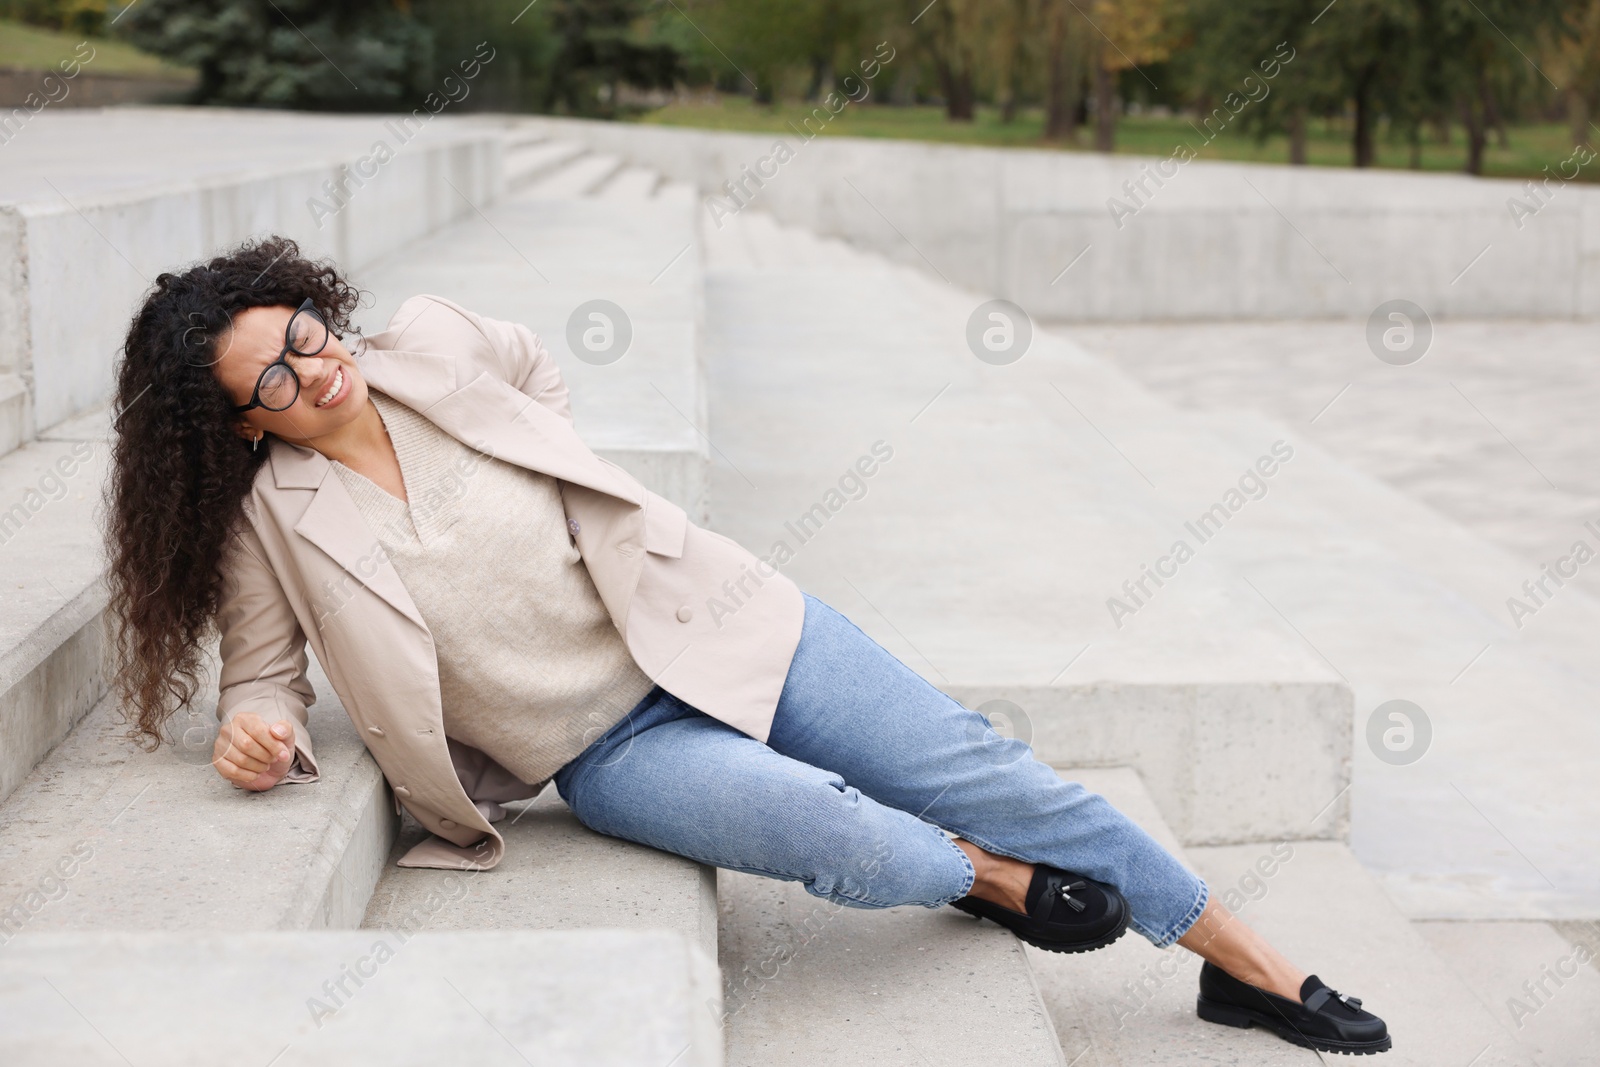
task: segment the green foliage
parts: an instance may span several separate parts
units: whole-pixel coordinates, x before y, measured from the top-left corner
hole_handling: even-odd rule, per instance
[[[432,37],[424,25],[387,0],[141,0],[122,21],[133,43],[196,69],[201,76],[197,96],[202,102],[293,108],[323,108],[359,111],[414,107],[429,88],[422,78],[432,67]]]

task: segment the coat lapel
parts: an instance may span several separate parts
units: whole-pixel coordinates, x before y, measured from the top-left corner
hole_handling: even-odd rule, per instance
[[[356,352],[360,369],[368,383],[416,410],[458,440],[491,456],[642,506],[637,484],[617,468],[599,459],[583,443],[568,421],[495,375],[434,352],[363,346]],[[331,461],[315,450],[273,438],[270,459],[277,488],[314,489],[315,494],[293,529],[316,545],[380,597],[425,629],[426,625],[412,598],[339,478],[331,476]],[[458,384],[458,372],[477,374],[464,384]]]

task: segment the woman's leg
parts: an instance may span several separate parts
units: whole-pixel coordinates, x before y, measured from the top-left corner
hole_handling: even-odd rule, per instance
[[[808,594],[803,633],[780,698],[768,744],[775,752],[836,773],[868,797],[934,824],[997,857],[1064,868],[1116,887],[1129,903],[1130,925],[1157,946],[1170,945],[1189,932],[1207,906],[1207,885],[1106,800],[1036,760],[1025,742],[996,735],[984,718],[945,695],[866,636],[845,617]]]
[[[718,866],[803,883],[809,893],[851,907],[885,907],[913,903],[935,908],[965,895],[972,886],[973,869],[965,854],[934,826],[862,794],[839,775],[787,757],[659,690],[554,775],[558,790],[579,819],[590,828]]]

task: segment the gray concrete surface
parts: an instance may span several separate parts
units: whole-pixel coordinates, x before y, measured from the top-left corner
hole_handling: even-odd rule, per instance
[[[0,802],[4,801],[43,756],[62,739],[105,692],[103,610],[107,598],[103,581],[104,553],[98,520],[102,483],[109,461],[108,436],[99,416],[93,415],[65,422],[41,439],[0,456],[0,582],[5,583],[4,612],[0,614]]]
[[[1128,773],[1068,770],[1060,772],[1103,794],[1205,878],[1213,894],[1301,966],[1384,1017],[1395,1043],[1382,1062],[1433,1067],[1443,1064],[1535,1064],[1538,1050],[1501,1028],[1448,958],[1441,959],[1342,843],[1309,841],[1267,842],[1236,846],[1180,848],[1138,778]],[[1299,1064],[1325,1059],[1260,1030],[1239,1031],[1202,1022],[1193,1012],[1200,960],[1180,947],[1159,951],[1142,939],[1127,937],[1102,952],[1068,957],[1029,951],[1068,1056],[1083,1055],[1082,1064]],[[1590,1026],[1581,1010],[1567,1020]]]
[[[1388,367],[1372,357],[1355,326],[1336,322],[1212,326],[1074,329],[1070,335],[1217,427],[1248,427],[1262,411],[1311,443],[1278,493],[1285,506],[1267,514],[1274,524],[1241,546],[1261,584],[1312,641],[1351,680],[1357,695],[1353,846],[1407,913],[1418,918],[1591,918],[1600,914],[1600,799],[1592,785],[1600,766],[1600,730],[1592,712],[1600,698],[1600,608],[1593,574],[1584,569],[1559,589],[1549,583],[1535,614],[1514,619],[1506,605],[1512,596],[1533,605],[1522,585],[1579,540],[1600,548],[1580,522],[1600,514],[1595,476],[1584,464],[1595,385],[1583,371],[1590,325],[1469,324],[1441,326],[1434,351],[1413,367]],[[1392,697],[1416,701],[1432,720],[1432,744],[1410,765],[1388,765],[1364,739],[1368,717]]]
[[[932,911],[915,907],[871,911],[837,906],[807,894],[799,884],[720,870],[721,954],[729,1063],[741,1067],[765,1067],[776,1064],[859,1063],[898,1067],[962,1063],[1057,1065],[1065,1063],[1020,942],[1004,930],[948,908]]]
[[[1495,1021],[1545,1067],[1580,1067],[1595,1062],[1595,1043],[1600,1040],[1600,972],[1590,965],[1594,955],[1586,947],[1580,950],[1548,924],[1535,922],[1425,922],[1416,922],[1413,927],[1465,983]]]
[[[422,291],[448,297],[479,313],[528,325],[555,358],[571,391],[575,425],[588,445],[698,517],[706,513],[707,447],[696,427],[704,422],[706,391],[701,322],[702,256],[695,230],[693,198],[686,188],[671,186],[625,199],[589,197],[573,190],[588,184],[566,178],[591,157],[562,157],[564,163],[506,201],[353,274],[356,282],[374,294],[375,305],[361,313],[359,323],[368,333],[381,329],[399,303]],[[632,342],[621,357],[603,364],[580,359],[569,344],[569,324],[584,304],[599,298],[616,304],[632,325]]]
[[[708,220],[742,201],[822,235],[841,237],[961,286],[1011,299],[1041,318],[1127,321],[1338,316],[1364,318],[1382,302],[1403,296],[1440,314],[1567,317],[1600,313],[1600,192],[1584,183],[1554,183],[1547,204],[1519,217],[1508,205],[1514,197],[1535,208],[1522,182],[1449,175],[1196,161],[1176,167],[1158,184],[1147,176],[1166,158],[1007,148],[1000,149],[830,136],[807,140],[803,132],[737,133],[530,116],[518,125],[578,141],[700,187]],[[727,198],[724,182],[743,183],[738,201]],[[1126,183],[1143,181],[1144,191],[1129,194]],[[1553,170],[1569,153],[1548,160]]]
[[[375,929],[393,929],[424,913],[429,930],[573,930],[605,927],[673,930],[714,959],[717,953],[717,890],[715,870],[675,855],[591,831],[579,823],[551,785],[536,800],[509,805],[507,818],[497,825],[507,843],[505,859],[493,870],[467,873],[394,866],[394,861],[428,834],[408,815],[368,906],[362,926]],[[428,912],[430,894],[449,901],[447,906]]]
[[[1121,1067],[1125,1065],[1206,1064],[1276,1067],[1320,1062],[1316,1053],[1255,1033],[1217,1026],[1199,1019],[1193,1008],[1201,959],[1183,948],[1158,949],[1132,931],[1107,948],[1083,955],[1063,955],[1025,948],[1065,1053],[1076,1067]],[[1187,861],[1181,843],[1161,815],[1141,776],[1127,768],[1103,769],[1068,767],[1058,773],[1103,795],[1175,855]],[[1214,894],[1231,887],[1213,884]],[[1270,855],[1270,845],[1256,849]]]
[[[20,424],[0,429],[0,437],[27,437],[109,398],[112,366],[136,301],[160,272],[212,254],[250,235],[277,232],[296,238],[313,255],[332,255],[347,269],[367,264],[453,220],[469,217],[500,196],[502,134],[494,125],[442,115],[404,137],[386,125],[386,116],[336,117],[246,110],[116,108],[41,112],[5,149],[6,165],[0,179],[0,322],[0,371],[26,380],[31,398]],[[335,197],[322,187],[339,181],[347,191]],[[314,213],[312,200],[335,210]],[[386,144],[387,163],[375,146]]]
[[[714,1021],[720,996],[714,962],[685,938],[663,931],[416,933],[363,931],[313,934],[61,934],[21,937],[0,954],[0,1060],[15,1067],[155,1063],[178,1067],[210,1067],[218,1062],[322,1065],[379,1064],[415,1067],[468,1063],[485,1067],[534,1063],[556,1067],[719,1067],[725,1061]]]
[[[20,933],[78,930],[242,931],[357,927],[394,838],[396,821],[387,787],[314,658],[308,675],[318,698],[310,713],[322,780],[256,794],[243,792],[222,779],[210,765],[215,690],[201,694],[194,717],[174,720],[174,732],[186,741],[148,754],[133,748],[109,694],[32,772],[0,809],[0,919],[5,941]]]
[[[1187,842],[1343,834],[1350,739],[1349,697],[1342,679],[1212,545],[1200,545],[1193,559],[1132,618],[1113,619],[1106,603],[1184,532],[1183,523],[1215,502],[1278,436],[1272,432],[1243,455],[1103,363],[1050,333],[1038,332],[1024,359],[1005,367],[982,363],[966,345],[966,322],[983,299],[748,211],[706,232],[714,525],[758,553],[773,552],[800,586],[839,609],[930,682],[973,702],[1004,696],[1021,705],[1019,726],[1052,762],[1130,764],[1144,769],[1163,811]],[[825,521],[797,532],[796,522],[820,505]],[[872,475],[840,483],[864,457]],[[1260,523],[1260,512],[1244,512],[1232,523]]]

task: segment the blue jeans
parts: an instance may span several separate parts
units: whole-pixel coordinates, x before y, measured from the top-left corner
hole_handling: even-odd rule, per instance
[[[1206,884],[1101,796],[1061,778],[1020,740],[1000,737],[983,716],[958,704],[891,655],[838,612],[807,594],[802,634],[779,700],[769,738],[764,744],[656,687],[625,717],[554,775],[557,789],[581,822],[595,830],[721,867],[803,883],[809,893],[844,905],[871,908],[916,904],[935,909],[967,894],[975,880],[971,861],[944,831],[997,854],[1072,870],[1116,887],[1129,902],[1131,926],[1158,947],[1170,946],[1197,921],[1209,897]]]

